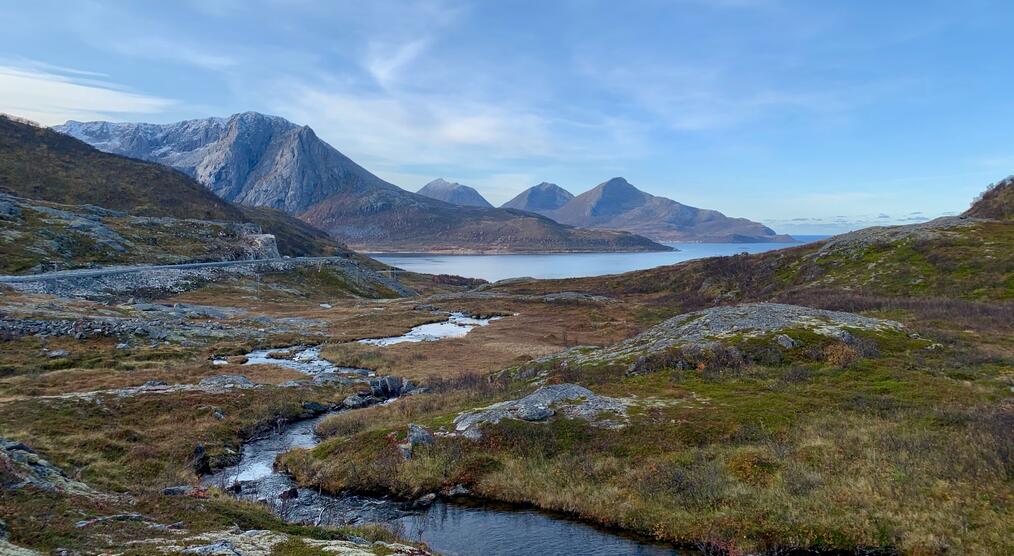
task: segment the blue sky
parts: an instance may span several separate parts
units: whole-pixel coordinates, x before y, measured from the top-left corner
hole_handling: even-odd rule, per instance
[[[765,222],[782,233],[822,233],[874,224],[910,222],[962,210],[989,183],[1014,172],[1014,46],[1009,37],[1014,18],[1014,2],[905,2],[737,0],[661,1],[315,2],[296,0],[202,0],[171,2],[61,2],[0,0],[0,110],[55,125],[71,118],[164,122],[253,110],[277,114],[314,128],[325,140],[382,177],[412,191],[437,176],[473,185],[497,205],[532,184],[552,180],[577,194],[613,176],[623,176],[647,192]]]

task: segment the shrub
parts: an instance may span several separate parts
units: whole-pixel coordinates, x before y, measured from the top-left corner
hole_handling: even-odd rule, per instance
[[[661,351],[642,356],[628,369],[628,374],[644,374],[656,372],[663,369],[695,370],[704,373],[709,371],[739,369],[746,365],[746,361],[741,353],[737,348],[718,343],[709,344],[691,344],[680,346],[673,346]]]
[[[823,360],[829,364],[843,369],[849,367],[860,359],[860,353],[854,348],[842,342],[836,342],[824,346],[823,351]]]

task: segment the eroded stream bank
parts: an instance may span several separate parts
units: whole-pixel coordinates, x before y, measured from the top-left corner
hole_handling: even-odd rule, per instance
[[[274,469],[276,457],[292,449],[314,447],[318,442],[314,429],[326,415],[290,423],[270,435],[244,444],[241,461],[205,477],[202,483],[234,492],[238,498],[267,504],[278,515],[288,521],[306,524],[339,526],[353,524],[378,523],[394,530],[406,539],[425,543],[436,552],[448,555],[497,554],[535,554],[668,555],[686,553],[667,546],[605,530],[567,518],[531,509],[478,503],[466,500],[437,500],[426,507],[390,497],[367,496],[349,493],[329,494],[296,485],[291,477]],[[301,357],[300,368],[305,372],[333,372],[329,363],[319,360],[319,351],[296,348]],[[397,402],[393,397],[377,403]]]

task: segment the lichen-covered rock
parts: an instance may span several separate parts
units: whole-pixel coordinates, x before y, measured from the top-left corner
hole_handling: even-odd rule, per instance
[[[0,466],[2,482],[0,486],[4,490],[15,490],[31,486],[41,490],[93,497],[102,495],[84,483],[67,477],[64,472],[40,456],[31,448],[20,442],[0,438]]]
[[[176,553],[215,556],[269,556],[276,553],[275,548],[293,538],[297,538],[312,550],[339,556],[372,556],[377,553],[400,555],[426,555],[430,552],[402,544],[378,542],[370,544],[361,544],[362,540],[320,540],[293,536],[285,533],[267,530],[250,530],[244,531],[233,529],[172,538],[157,537],[130,542],[127,547],[147,553],[177,554]]]
[[[435,441],[433,434],[426,428],[416,424],[412,423],[408,425],[408,433],[407,440],[413,447],[419,445],[432,445]]]
[[[502,402],[483,408],[462,413],[454,419],[456,431],[472,439],[480,437],[479,427],[483,424],[495,424],[504,419],[513,419],[531,421],[543,421],[557,412],[567,417],[584,419],[601,426],[615,426],[619,424],[616,418],[623,418],[626,413],[626,404],[621,400],[597,395],[586,388],[575,384],[556,384],[542,387],[524,398]]]
[[[242,375],[217,375],[202,379],[199,383],[199,386],[205,389],[219,389],[223,390],[236,388],[241,389],[253,388],[257,385],[246,377]]]
[[[717,348],[727,341],[783,333],[774,340],[788,350],[797,343],[782,331],[800,329],[852,344],[856,340],[848,329],[879,331],[900,331],[904,327],[898,322],[843,312],[823,310],[800,306],[774,303],[753,303],[733,306],[716,307],[676,316],[655,326],[632,338],[604,348],[578,347],[561,353],[540,358],[513,372],[515,378],[528,378],[537,373],[539,368],[550,366],[593,365],[618,363],[636,366],[639,358],[663,352],[676,346],[688,350]]]

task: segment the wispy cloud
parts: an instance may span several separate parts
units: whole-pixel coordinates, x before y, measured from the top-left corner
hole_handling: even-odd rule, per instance
[[[131,92],[116,84],[94,79],[95,73],[65,68],[59,74],[52,65],[45,71],[32,67],[23,67],[0,65],[0,110],[37,121],[45,125],[54,125],[70,119],[88,120],[93,119],[120,119],[130,116],[158,114],[174,106],[176,102],[170,99]]]
[[[422,38],[395,45],[375,41],[370,44],[364,66],[380,86],[385,87],[391,86],[398,80],[401,71],[424,51],[428,44],[428,39]]]

